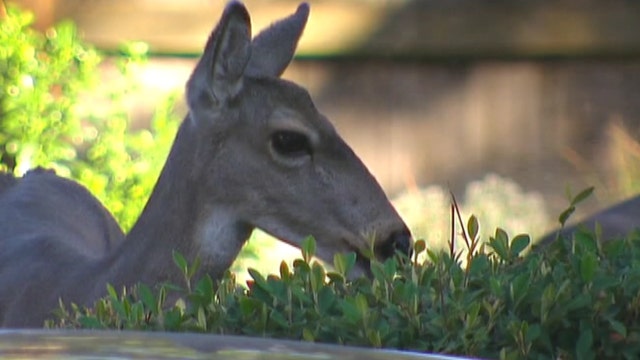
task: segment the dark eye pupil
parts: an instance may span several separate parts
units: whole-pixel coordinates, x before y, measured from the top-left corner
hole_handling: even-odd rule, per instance
[[[272,136],[272,145],[275,151],[284,156],[297,156],[311,154],[311,147],[308,138],[304,135],[300,133],[292,131],[277,131]]]

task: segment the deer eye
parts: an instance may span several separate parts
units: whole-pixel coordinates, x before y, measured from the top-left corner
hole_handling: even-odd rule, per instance
[[[305,155],[311,155],[312,151],[310,142],[307,136],[301,133],[293,131],[277,131],[271,135],[271,143],[274,150],[280,155],[290,157],[297,157]]]

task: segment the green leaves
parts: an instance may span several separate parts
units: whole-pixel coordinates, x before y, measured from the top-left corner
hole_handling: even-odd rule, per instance
[[[508,234],[503,229],[497,228],[495,234],[489,241],[489,247],[493,249],[494,253],[500,261],[507,262],[511,262],[517,259],[526,248],[530,245],[531,241],[529,236],[525,234],[517,235],[514,239],[510,240]]]
[[[72,178],[86,186],[110,211],[125,230],[129,229],[137,218],[149,195],[168,152],[180,120],[173,111],[177,96],[173,95],[158,103],[150,128],[131,132],[128,100],[139,85],[132,70],[146,61],[147,46],[143,43],[130,43],[123,45],[120,57],[115,61],[120,73],[113,77],[109,86],[96,87],[101,57],[92,47],[81,40],[74,25],[68,22],[60,23],[42,33],[29,28],[33,15],[10,6],[7,15],[0,20],[0,41],[3,45],[0,54],[0,111],[0,151],[3,155],[0,161],[0,169],[21,175],[29,169],[41,166],[54,169],[59,175]],[[81,103],[80,94],[93,94],[87,103]],[[109,106],[92,106],[97,103]]]
[[[580,272],[581,278],[583,282],[587,283],[592,281],[597,271],[598,263],[596,256],[592,253],[586,253],[579,259],[580,263]]]
[[[594,191],[594,187],[590,187],[583,190],[574,197],[567,188],[567,195],[570,199],[570,203],[569,207],[562,212],[558,218],[558,220],[563,227],[566,222],[576,209],[577,205],[587,199]]]
[[[74,306],[58,308],[59,321],[48,326],[95,328],[188,331],[275,337],[310,341],[466,355],[487,358],[633,358],[640,350],[640,326],[636,320],[640,311],[640,237],[634,235],[607,243],[600,248],[587,241],[578,242],[571,253],[566,251],[571,239],[561,238],[542,252],[533,252],[525,256],[530,240],[525,234],[512,238],[499,228],[485,249],[479,247],[464,267],[447,253],[429,252],[425,262],[390,259],[382,263],[372,260],[372,277],[348,280],[347,275],[355,265],[355,254],[339,254],[334,257],[335,272],[327,270],[313,259],[316,247],[312,237],[306,240],[301,251],[302,258],[295,261],[292,268],[283,263],[279,275],[265,275],[249,269],[252,279],[248,289],[239,287],[230,272],[217,282],[205,275],[199,279],[194,278],[196,266],[179,254],[174,254],[174,263],[188,281],[181,286],[167,284],[154,287],[139,285],[122,293],[111,287],[107,288],[107,297],[98,301],[89,310]],[[415,259],[424,257],[426,245],[422,240],[414,243]]]
[[[78,157],[77,150],[84,138],[81,122],[74,107],[76,99],[82,90],[88,88],[95,80],[96,67],[100,59],[93,49],[79,40],[75,26],[67,22],[61,23],[43,33],[36,32],[29,27],[33,19],[32,15],[9,6],[7,14],[0,19],[0,41],[3,45],[0,54],[0,113],[3,114],[0,124],[0,150],[3,154],[0,169],[7,170],[20,174],[37,165],[50,167],[65,175],[70,175],[69,163]]]
[[[309,236],[302,241],[301,248],[302,254],[302,258],[306,263],[310,263],[316,251],[316,245],[315,240],[313,237]]]
[[[334,262],[333,264],[335,269],[338,273],[344,277],[346,277],[353,268],[356,262],[356,258],[357,258],[355,253],[351,252],[346,254],[340,253],[334,255]]]

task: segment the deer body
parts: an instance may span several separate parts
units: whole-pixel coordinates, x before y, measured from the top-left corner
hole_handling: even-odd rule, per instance
[[[308,6],[304,4],[292,15],[278,22],[251,40],[249,17],[243,5],[230,2],[208,41],[204,52],[187,85],[188,114],[179,129],[167,160],[148,202],[130,233],[125,236],[108,211],[80,185],[43,170],[33,170],[18,180],[5,176],[0,183],[0,322],[3,326],[22,327],[41,326],[60,299],[86,306],[105,293],[107,282],[119,288],[141,282],[152,284],[164,281],[180,282],[181,276],[172,264],[172,251],[178,251],[191,261],[198,256],[202,261],[201,272],[217,278],[229,267],[253,229],[257,227],[295,246],[308,234],[316,237],[319,257],[330,261],[335,252],[360,251],[373,241],[376,256],[382,259],[392,256],[396,250],[408,253],[411,241],[408,230],[371,174],[325,118],[316,109],[308,94],[303,88],[279,78],[291,59],[308,16]],[[367,262],[360,257],[359,272],[367,272]]]

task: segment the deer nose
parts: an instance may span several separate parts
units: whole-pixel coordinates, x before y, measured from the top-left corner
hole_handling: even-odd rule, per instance
[[[412,255],[411,254],[412,248],[412,237],[410,231],[405,226],[403,229],[392,232],[386,240],[381,244],[377,246],[375,250],[377,254],[380,258],[385,259],[392,257],[395,253],[397,251],[408,256]]]

